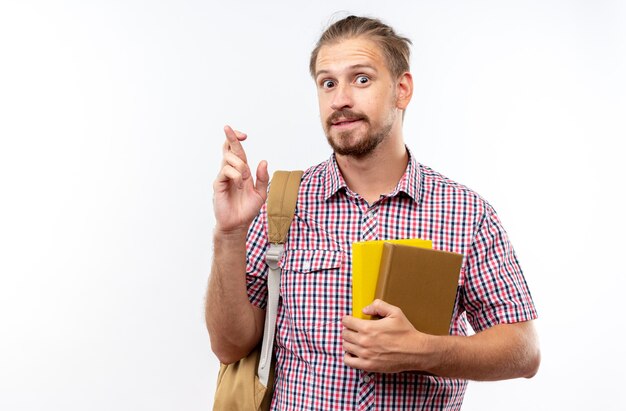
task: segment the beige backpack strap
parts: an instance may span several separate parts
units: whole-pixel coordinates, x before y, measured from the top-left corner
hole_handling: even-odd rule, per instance
[[[267,202],[268,228],[268,234],[270,243],[284,243],[295,212],[295,208],[297,199],[299,187],[303,171],[276,171],[273,175]]]
[[[276,171],[273,176],[267,201],[269,249],[266,253],[266,261],[269,267],[268,278],[268,296],[264,329],[261,352],[257,373],[260,382],[266,388],[270,382],[270,376],[275,329],[279,297],[281,271],[278,265],[283,253],[284,245],[294,214],[302,175],[303,171]]]

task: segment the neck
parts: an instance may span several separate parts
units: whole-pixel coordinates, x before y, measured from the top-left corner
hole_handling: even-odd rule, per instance
[[[363,157],[359,157],[336,155],[337,163],[347,185],[350,189],[361,196],[370,204],[378,200],[381,195],[391,192],[396,186],[406,170],[409,158],[402,136],[401,130],[397,133],[393,133],[387,138],[371,153]]]

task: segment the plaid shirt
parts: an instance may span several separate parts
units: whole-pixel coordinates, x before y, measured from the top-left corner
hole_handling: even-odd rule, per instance
[[[347,367],[343,361],[341,317],[351,314],[351,244],[356,241],[407,238],[432,239],[434,248],[464,254],[450,334],[467,336],[467,321],[477,333],[496,324],[526,321],[537,317],[531,297],[512,247],[493,208],[476,193],[420,164],[411,155],[407,170],[394,191],[370,205],[347,187],[334,157],[304,172],[295,214],[280,264],[282,271],[275,349],[276,357],[276,388],[271,409],[282,410],[459,410],[468,381],[422,375],[412,372],[391,374],[369,373]],[[250,302],[262,308],[266,307],[266,270],[265,253],[268,248],[265,206],[250,227],[247,242],[247,286]]]

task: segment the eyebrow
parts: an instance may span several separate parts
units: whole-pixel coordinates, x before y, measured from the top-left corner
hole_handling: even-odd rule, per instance
[[[360,69],[369,69],[375,72],[377,71],[375,67],[371,65],[367,64],[356,64],[347,67],[348,70],[352,70],[352,71]],[[330,73],[330,70],[320,70],[316,72],[315,77],[320,77],[318,76],[322,74],[326,74]]]

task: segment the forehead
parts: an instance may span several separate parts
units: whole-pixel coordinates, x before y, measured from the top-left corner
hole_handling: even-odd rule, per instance
[[[385,67],[385,62],[382,51],[376,42],[370,39],[362,37],[357,37],[343,40],[322,46],[319,51],[316,62],[316,74],[320,72],[331,72],[340,71],[349,67],[362,65],[371,66],[375,69],[380,70]]]

